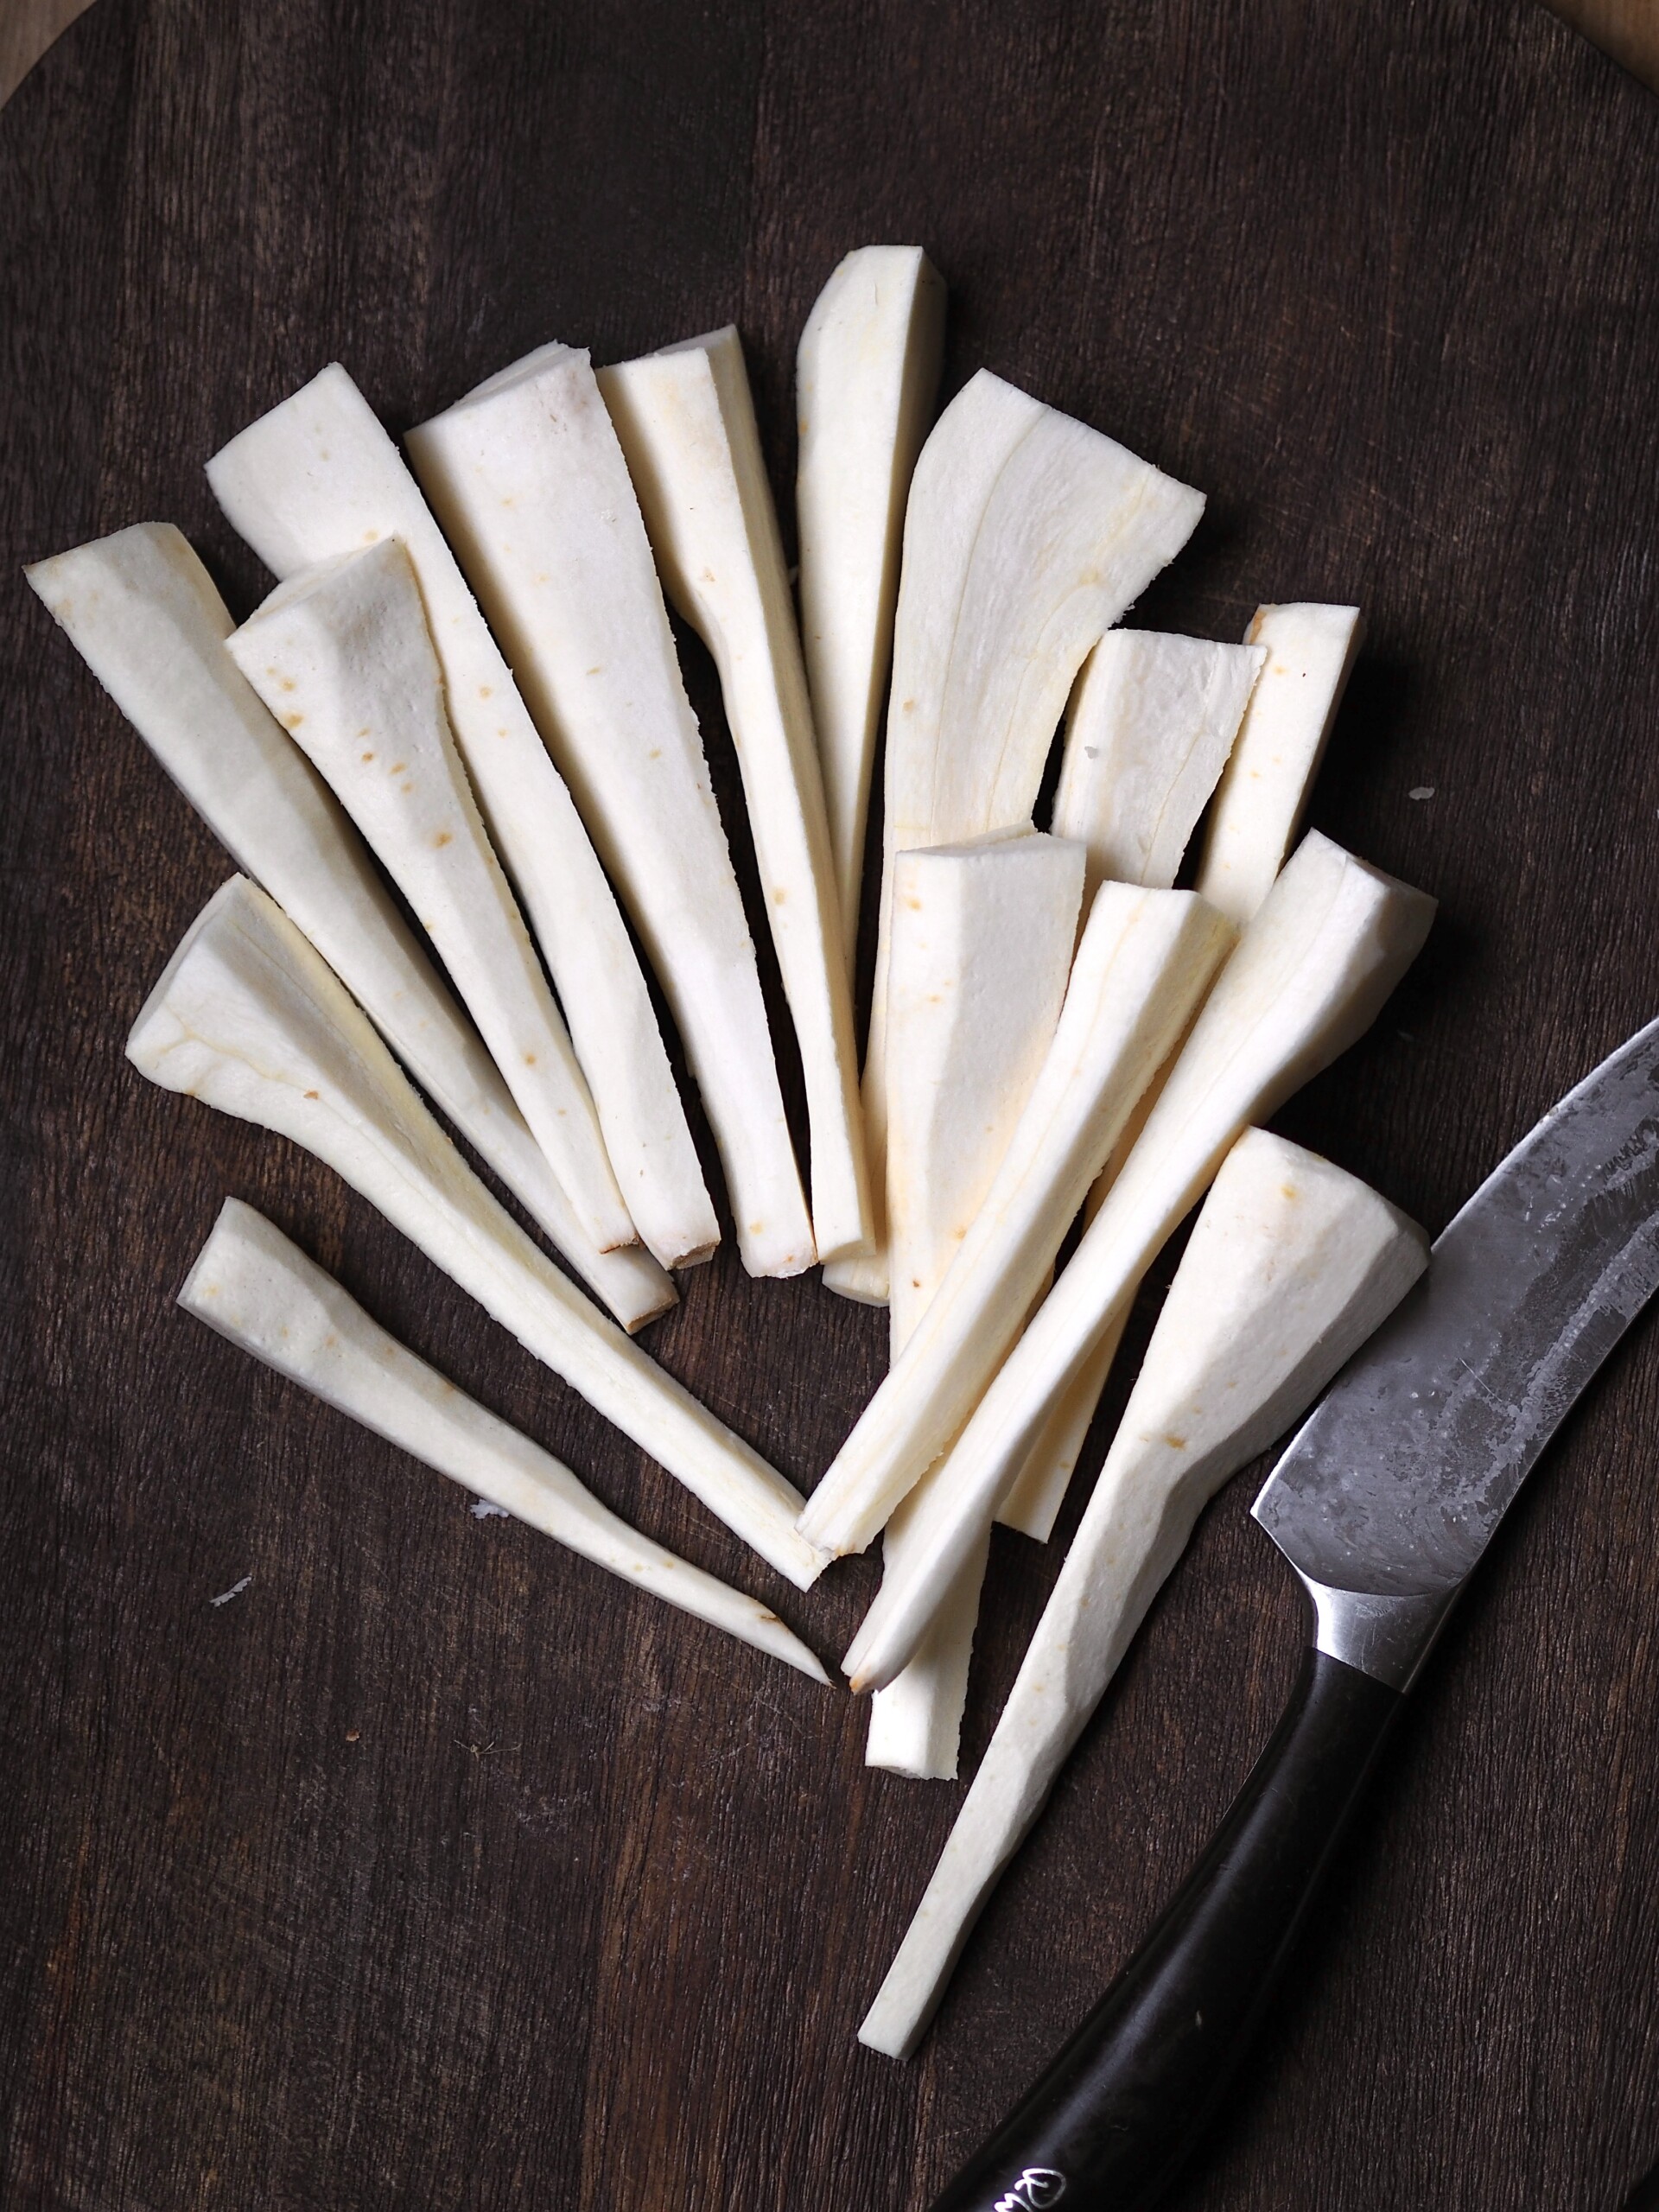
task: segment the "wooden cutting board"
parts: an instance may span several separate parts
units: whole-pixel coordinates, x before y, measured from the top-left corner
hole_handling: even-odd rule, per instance
[[[6,1294],[5,1696],[5,2204],[22,2208],[581,2208],[581,2212],[901,2212],[923,2206],[1135,1944],[1250,1764],[1294,1669],[1298,1605],[1236,1484],[1212,1513],[976,1938],[922,2056],[901,2069],[853,2041],[962,1794],[864,1770],[862,1712],[563,1556],[253,1368],[171,1304],[226,1192],[261,1205],[395,1330],[667,1542],[768,1599],[832,1659],[875,1586],[868,1560],[788,1592],[319,1167],[289,1147],[141,1083],[121,1058],[132,1014],[226,863],[20,582],[20,562],[141,518],[176,518],[245,612],[264,581],[213,509],[200,464],[235,429],[337,355],[399,430],[551,335],[614,358],[737,319],[780,490],[791,470],[790,360],[807,306],[842,251],[872,238],[924,241],[952,286],[950,385],[986,363],[1209,491],[1201,532],[1135,619],[1235,638],[1260,598],[1357,598],[1372,627],[1313,809],[1318,826],[1444,901],[1432,948],[1374,1033],[1280,1121],[1435,1227],[1554,1097],[1659,1006],[1659,679],[1655,677],[1659,108],[1641,87],[1522,0],[1039,3],[632,0],[550,9],[530,1],[99,0],[0,116],[0,721],[4,746]],[[1613,2206],[1659,2149],[1659,1327],[1638,1327],[1541,1469],[1439,1651],[1207,2162],[1169,2200],[1174,2212],[1495,2212]],[[729,1256],[695,1278],[652,1349],[801,1483],[815,1479],[882,1370],[882,1319],[802,1283],[749,1284]],[[999,1535],[966,1749],[982,1750],[1058,1556]],[[736,783],[707,661],[687,653],[731,825]]]

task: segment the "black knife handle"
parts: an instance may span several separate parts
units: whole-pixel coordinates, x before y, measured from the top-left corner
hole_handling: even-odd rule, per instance
[[[938,2199],[932,2212],[1042,2212],[1064,2202],[1065,2212],[1140,2212],[1156,2200],[1192,2148],[1253,2035],[1323,1870],[1402,1699],[1401,1693],[1331,1656],[1310,1649],[1286,1713],[1206,1851],[1138,1953],[1042,2078]]]

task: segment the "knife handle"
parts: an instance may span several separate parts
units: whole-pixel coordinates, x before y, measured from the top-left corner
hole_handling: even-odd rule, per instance
[[[1403,1696],[1401,1692],[1317,1649],[1309,1649],[1287,1711],[1209,1847],[1137,1954],[1041,2079],[937,2200],[932,2212],[1041,2212],[1065,2201],[1065,2212],[1137,2212],[1155,2201],[1191,2151],[1255,2031],[1313,1894]]]

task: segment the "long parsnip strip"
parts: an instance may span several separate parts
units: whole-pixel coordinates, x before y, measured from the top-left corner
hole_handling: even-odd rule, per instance
[[[918,1645],[938,1602],[982,1533],[1050,1408],[1129,1298],[1151,1260],[1202,1192],[1245,1125],[1265,1117],[1363,1033],[1426,938],[1435,901],[1355,859],[1318,832],[1309,834],[1274,887],[1219,978],[1128,1160],[1055,1288],[983,1396],[946,1461],[930,1478],[927,1523],[904,1578],[889,1577],[843,1662],[856,1689],[876,1688],[893,1678]]]
[[[798,1586],[809,1586],[824,1561],[793,1528],[800,1501],[788,1483],[575,1293],[478,1181],[429,1115],[332,970],[271,900],[239,876],[225,884],[191,927],[143,1009],[128,1041],[128,1058],[153,1081],[291,1138],[331,1166],[519,1340]]]
[[[223,648],[233,622],[200,560],[172,524],[139,524],[33,565],[28,577],[106,690],[240,867],[260,880],[346,982],[401,1060],[627,1329],[636,1329],[675,1303],[673,1284],[654,1259],[636,1246],[601,1254],[586,1235],[488,1055],[449,997],[382,886],[353,826],[325,786],[272,719]]]
[[[327,782],[420,919],[587,1232],[604,1249],[634,1242],[634,1229],[608,1158],[590,1093],[506,880],[490,844],[450,732],[438,663],[429,636],[414,571],[401,541],[388,541],[291,576],[227,642],[227,650],[256,691]]]
[[[1261,645],[1236,646],[1164,633],[1115,629],[1099,640],[1078,678],[1068,713],[1063,765],[1051,824],[1054,835],[1083,840],[1088,850],[1087,899],[1107,879],[1158,887],[1173,887],[1190,836],[1224,768],[1267,651]]]
[[[1190,893],[1153,892],[1109,883],[1098,893],[1083,935],[1055,1037],[986,1201],[927,1309],[810,1500],[800,1526],[812,1541],[838,1553],[863,1548],[961,1431],[1025,1321],[1071,1223],[1147,1084],[1161,1065],[1233,942],[1232,927]],[[908,1589],[912,1580],[907,1557],[905,1573],[889,1573],[886,1588]]]
[[[870,785],[882,698],[891,659],[903,519],[910,481],[934,405],[942,359],[946,288],[920,248],[874,245],[853,251],[839,264],[810,310],[797,353],[796,398],[799,444],[796,488],[802,640],[822,768],[849,980],[855,959]]]
[[[906,515],[885,766],[884,862],[877,971],[864,1077],[867,1147],[878,1205],[885,1185],[887,966],[893,854],[1028,822],[1056,727],[1079,667],[1090,650],[1188,539],[1204,499],[1105,437],[982,370],[944,411],[918,461]],[[880,1303],[888,1291],[885,1225],[875,1257],[827,1269],[825,1282],[849,1296]]]
[[[1294,841],[1363,632],[1358,608],[1306,602],[1260,607],[1247,632],[1247,645],[1266,646],[1268,657],[1255,687],[1211,811],[1197,887],[1242,928],[1265,899]]]
[[[666,592],[714,655],[740,768],[766,910],[799,1049],[809,1117],[812,1221],[818,1257],[826,1261],[872,1249],[874,1235],[849,974],[845,962],[836,874],[804,668],[779,533],[738,332],[732,326],[599,372],[598,385],[617,429]]]
[[[1058,1027],[1076,938],[1085,858],[1081,846],[1033,833],[996,833],[963,845],[905,853],[897,859],[890,1002],[893,1081],[890,1089],[889,1194],[893,1263],[890,1313],[893,1357],[900,1354],[988,1194]],[[920,1777],[954,1778],[986,1547],[966,1567],[914,1661],[871,1701],[866,1763]],[[889,1520],[882,1543],[888,1567],[902,1560],[909,1500]]]
[[[447,712],[492,840],[513,881],[550,972],[637,1227],[651,1251],[669,1266],[707,1260],[720,1234],[639,957],[591,841],[442,536],[397,448],[342,366],[335,363],[236,437],[207,464],[210,484],[231,522],[279,579],[387,537],[401,538],[414,567],[445,682]]]
[[[536,723],[576,793],[583,815],[626,899],[673,1011],[721,1157],[745,1268],[754,1275],[790,1275],[814,1261],[810,1223],[786,1122],[754,954],[695,716],[685,695],[657,572],[626,465],[585,353],[552,343],[505,370],[409,436],[412,461],[511,658]]]
[[[987,1751],[919,1907],[859,2035],[861,2043],[895,2057],[908,2056],[920,2039],[974,1923],[1002,1872],[1037,1819],[1056,1778],[1211,1497],[1293,1423],[1392,1309],[1427,1263],[1424,1234],[1357,1179],[1286,1141],[1252,1129],[1239,1139],[1220,1169],[1171,1287],[1122,1425]]]
[[[335,1281],[252,1207],[229,1198],[179,1294],[179,1305],[231,1341],[349,1417],[490,1503],[635,1586],[823,1682],[829,1679],[810,1651],[769,1610],[636,1532],[596,1498],[562,1462],[466,1395],[380,1327]]]

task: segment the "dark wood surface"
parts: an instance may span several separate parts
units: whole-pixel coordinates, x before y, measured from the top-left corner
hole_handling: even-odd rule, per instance
[[[88,2212],[533,2206],[595,2212],[903,2212],[920,2206],[1102,1986],[1203,1840],[1268,1731],[1295,1668],[1298,1606],[1236,1484],[1212,1513],[976,1938],[923,2055],[901,2069],[853,2041],[961,1794],[864,1770],[861,1712],[493,1518],[181,1317],[171,1299],[226,1191],[263,1205],[397,1331],[668,1542],[760,1593],[833,1658],[874,1586],[868,1561],[790,1593],[309,1160],[133,1076],[121,1042],[167,952],[227,866],[17,578],[18,563],[140,518],[176,518],[245,613],[264,583],[211,505],[200,463],[231,432],[337,354],[397,429],[550,335],[615,358],[735,318],[749,346],[771,459],[786,480],[792,345],[838,255],[872,238],[925,242],[951,284],[950,385],[984,362],[1207,489],[1207,520],[1137,620],[1236,637],[1258,598],[1358,598],[1373,626],[1313,812],[1319,826],[1444,900],[1433,946],[1374,1034],[1281,1120],[1434,1226],[1556,1094],[1659,1006],[1659,574],[1651,554],[1659,497],[1659,105],[1637,84],[1523,0],[1169,0],[1169,5],[499,0],[105,0],[67,34],[0,118],[0,712],[5,757],[5,1553],[4,2205]],[[1239,2096],[1171,2212],[1609,2212],[1659,2152],[1659,1335],[1640,1326],[1539,1472],[1433,1663]],[[820,1471],[880,1372],[883,1324],[815,1285],[750,1285],[726,1256],[650,1339],[664,1361],[804,1484]],[[1058,1557],[999,1535],[967,1745],[982,1748]]]

